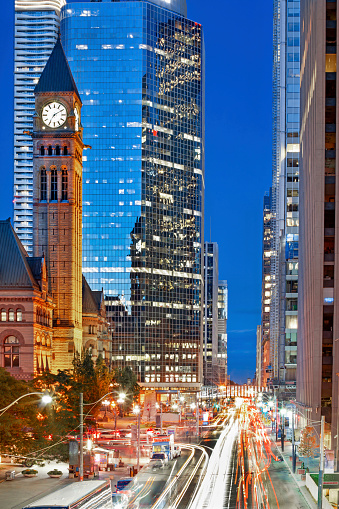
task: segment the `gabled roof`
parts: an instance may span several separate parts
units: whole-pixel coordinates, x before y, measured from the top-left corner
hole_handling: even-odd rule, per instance
[[[99,290],[101,291],[92,291],[92,294],[97,306],[98,311],[101,312],[101,308],[103,301],[103,290]]]
[[[65,54],[61,43],[60,36],[59,36],[37,84],[34,91],[35,94],[45,92],[75,92],[80,99],[80,96],[72,74]]]
[[[12,227],[9,219],[0,221],[0,287],[13,288],[25,287],[26,288],[39,288],[37,281],[35,279],[28,261],[28,256],[20,241]]]
[[[41,271],[42,273],[42,268],[43,258],[41,257],[29,257],[28,256],[27,261],[31,269],[33,275],[36,280],[40,281],[42,276]]]
[[[83,314],[98,314],[98,308],[94,298],[93,293],[86,280],[84,276],[82,276],[82,310]]]

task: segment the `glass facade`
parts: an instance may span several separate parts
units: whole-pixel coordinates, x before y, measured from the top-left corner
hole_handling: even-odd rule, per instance
[[[218,276],[219,272],[218,267],[219,253],[218,248],[218,244],[213,242],[205,242],[204,247],[204,333],[204,343],[203,347],[204,365],[204,385],[212,385],[217,382],[218,377],[217,372],[218,338]]]
[[[64,0],[15,0],[15,33],[14,92],[14,224],[15,230],[27,252],[32,256],[33,250],[33,148],[31,136],[23,131],[31,131],[33,126],[33,116],[35,109],[34,95],[33,91],[37,82],[55,44],[59,28],[59,19],[60,9],[65,4]]]
[[[227,384],[228,380],[227,371],[227,330],[228,308],[228,286],[227,281],[221,280],[218,284],[218,355],[218,384]]]
[[[204,80],[202,27],[178,13],[158,6],[167,2],[160,0],[153,1],[100,2],[69,3],[62,9],[61,18],[62,43],[83,102],[81,122],[84,128],[84,140],[93,148],[84,152],[83,163],[83,271],[93,291],[104,289],[108,314],[113,328],[113,366],[131,366],[138,375],[139,382],[146,387],[198,387],[202,377],[201,355],[202,339],[202,261],[204,180]],[[179,1],[174,3],[179,11],[184,13],[185,2]]]
[[[273,167],[272,190],[272,237],[270,267],[271,271],[270,322],[269,326],[270,352],[270,365],[272,369],[272,382],[279,385],[283,390],[294,392],[296,387],[297,320],[298,280],[299,209],[299,162],[300,142],[299,138],[300,106],[300,2],[289,0],[274,0],[274,24],[273,95]]]

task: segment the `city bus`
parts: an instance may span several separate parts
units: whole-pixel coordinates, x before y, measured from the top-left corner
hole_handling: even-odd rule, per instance
[[[78,481],[71,484],[48,495],[34,502],[23,507],[23,509],[109,509],[113,509],[111,488],[109,481]]]

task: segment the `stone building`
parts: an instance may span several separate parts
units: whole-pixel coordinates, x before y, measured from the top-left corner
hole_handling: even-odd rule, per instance
[[[27,379],[46,370],[71,369],[75,353],[81,354],[84,348],[90,348],[95,359],[101,354],[109,363],[111,351],[102,292],[92,292],[82,274],[82,152],[84,148],[81,123],[81,100],[59,38],[35,89],[35,111],[32,136],[33,140],[33,247],[34,257],[28,256],[9,221],[0,221],[0,350],[1,356],[0,365],[18,378]]]

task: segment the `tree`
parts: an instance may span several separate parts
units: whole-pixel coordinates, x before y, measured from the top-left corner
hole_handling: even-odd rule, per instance
[[[0,416],[0,453],[18,456],[25,456],[29,454],[34,450],[46,446],[46,440],[44,437],[44,427],[42,422],[46,417],[47,407],[43,406],[40,395],[30,395],[22,399],[17,403],[12,406]],[[4,368],[0,368],[0,384],[1,388],[0,397],[0,408],[4,408],[21,396],[36,391],[32,383],[15,379]]]
[[[95,365],[89,353],[85,351],[82,357],[76,356],[73,363],[74,368],[71,372],[67,370],[59,370],[57,374],[45,373],[35,379],[35,386],[40,389],[47,389],[53,393],[53,404],[48,412],[48,418],[45,423],[45,433],[52,436],[52,444],[49,455],[55,459],[64,460],[68,458],[68,446],[67,435],[79,435],[80,410],[79,405],[80,393],[83,393],[84,405],[84,420],[85,428],[94,424],[101,407],[99,400],[106,394],[111,391],[111,376],[107,367],[100,356]]]
[[[307,458],[313,458],[315,454],[318,447],[316,437],[314,432],[314,428],[311,426],[306,426],[301,432],[300,443],[298,448],[299,456]]]
[[[115,390],[117,395],[122,392],[126,394],[126,405],[131,406],[132,402],[137,400],[141,389],[137,382],[137,377],[129,366],[127,366],[123,368],[116,368],[113,372],[113,376],[112,380],[113,382],[113,386]]]

